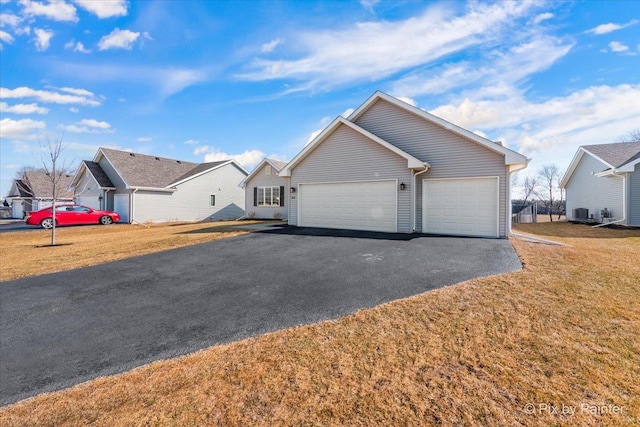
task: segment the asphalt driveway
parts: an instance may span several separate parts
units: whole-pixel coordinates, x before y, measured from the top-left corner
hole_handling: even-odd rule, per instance
[[[60,389],[100,376],[122,372],[155,360],[177,356],[219,343],[227,342],[279,329],[333,318],[396,299],[410,296],[472,278],[519,270],[522,265],[508,240],[435,237],[311,229],[282,228],[70,271],[0,283],[0,404],[4,405],[42,392]]]

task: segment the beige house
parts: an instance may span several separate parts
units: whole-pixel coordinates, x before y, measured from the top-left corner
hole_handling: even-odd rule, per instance
[[[288,179],[279,176],[278,174],[287,163],[272,159],[264,158],[242,182],[240,186],[245,189],[245,215],[247,218],[264,219],[281,219],[286,220],[288,217],[288,207],[286,194],[289,190]]]

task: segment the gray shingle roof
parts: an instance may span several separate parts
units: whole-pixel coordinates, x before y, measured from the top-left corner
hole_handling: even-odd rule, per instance
[[[53,197],[53,186],[49,175],[43,170],[29,170],[24,173],[22,181],[25,186],[30,190],[34,198],[44,199]],[[72,175],[65,175],[60,176],[58,187],[58,193],[57,197],[63,199],[73,199],[73,192],[69,190],[72,179]]]
[[[221,161],[205,163],[200,164],[183,175],[179,177],[172,182],[178,182],[205,171],[224,163],[228,162],[228,160],[223,160],[225,161]]]
[[[625,142],[621,143],[613,143],[582,146],[583,149],[598,157],[616,168],[620,167],[640,157],[640,142]]]
[[[105,148],[100,149],[127,184],[133,187],[164,188],[184,177],[190,175],[190,172],[200,165],[195,163],[123,151]]]
[[[83,161],[83,162],[90,172],[94,177],[98,183],[99,187],[115,188],[115,186],[112,182],[98,163],[91,161],[87,161]]]

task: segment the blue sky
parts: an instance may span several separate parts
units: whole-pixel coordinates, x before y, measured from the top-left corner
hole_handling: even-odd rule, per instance
[[[288,161],[331,120],[356,108],[379,89],[533,158],[525,174],[533,174],[543,164],[554,163],[565,169],[579,145],[611,142],[640,125],[640,1],[535,2],[375,1],[122,1],[74,0],[0,1],[0,196],[5,196],[19,167],[40,164],[39,141],[63,134],[68,162],[92,158],[100,145],[202,163],[232,157],[251,169],[264,155]]]

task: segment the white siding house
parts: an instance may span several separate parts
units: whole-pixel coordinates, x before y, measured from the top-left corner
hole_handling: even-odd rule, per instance
[[[566,189],[566,214],[568,220],[584,220],[577,217],[576,209],[588,209],[588,220],[599,222],[613,222],[633,226],[640,226],[640,173],[639,169],[640,161],[640,142],[628,142],[583,146],[579,148],[561,182],[561,188]],[[606,207],[609,218],[605,218],[601,215]]]
[[[291,187],[289,223],[293,225],[409,233],[413,232],[488,237],[507,237],[510,231],[510,175],[528,165],[526,157],[495,142],[488,140],[383,93],[377,92],[346,119],[339,116],[282,169],[280,175],[289,178]]]
[[[235,219],[244,215],[244,192],[238,185],[248,174],[244,168],[233,160],[205,163],[200,164],[104,148],[100,148],[92,162],[85,161],[74,177],[73,182],[77,200],[83,200],[87,205],[101,203],[107,208],[114,210],[120,214],[123,222],[154,222]]]

